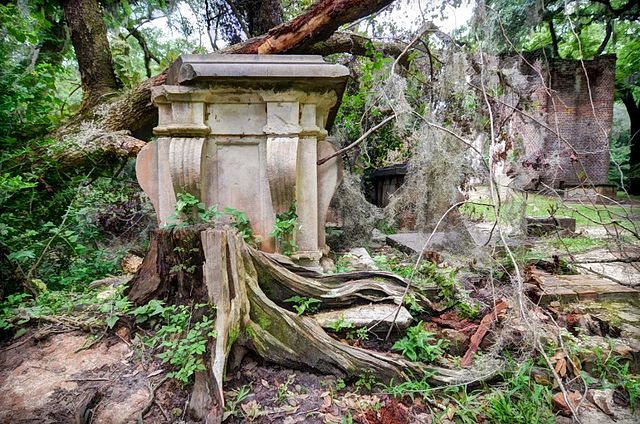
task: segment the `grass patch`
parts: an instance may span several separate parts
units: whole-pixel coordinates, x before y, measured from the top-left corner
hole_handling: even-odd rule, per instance
[[[603,248],[607,246],[607,241],[603,239],[593,238],[585,236],[579,236],[577,237],[567,237],[557,238],[551,242],[551,246],[558,249],[567,250],[573,253],[579,253],[588,251],[597,248]]]
[[[575,218],[577,226],[588,227],[595,227],[605,224],[610,224],[614,221],[622,222],[625,226],[630,225],[627,216],[640,214],[640,206],[630,205],[621,206],[615,205],[598,205],[563,202],[555,197],[532,194],[524,194],[516,193],[510,201],[503,204],[500,213],[501,220],[507,221],[517,218],[519,213],[524,210],[527,217],[547,217],[553,214],[557,217]],[[470,219],[487,221],[492,222],[496,220],[494,208],[474,203],[466,203],[460,209],[461,213]],[[477,201],[477,203],[491,203],[487,197]]]

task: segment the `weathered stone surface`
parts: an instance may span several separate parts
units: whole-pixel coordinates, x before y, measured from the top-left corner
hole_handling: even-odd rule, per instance
[[[355,270],[377,270],[378,268],[368,252],[365,248],[360,247],[350,249],[344,257],[349,261],[351,267]]]
[[[326,246],[324,238],[324,223],[330,201],[341,178],[339,160],[332,160],[318,167],[317,159],[336,150],[325,139],[339,105],[349,72],[346,67],[326,62],[319,56],[292,56],[220,55],[184,55],[171,66],[165,85],[154,88],[152,97],[159,110],[159,122],[154,132],[162,137],[146,146],[139,155],[136,170],[140,184],[152,201],[160,224],[168,223],[174,218],[176,194],[187,192],[199,198],[206,207],[233,208],[247,213],[254,231],[262,240],[261,249],[272,252],[278,248],[271,234],[278,213],[286,212],[295,201],[299,225],[293,236],[298,249],[296,257],[316,264]]]
[[[429,238],[430,234],[413,232],[409,233],[400,233],[386,236],[386,243],[408,254],[420,253],[423,249],[430,250],[450,250],[458,248],[466,241],[457,231],[450,231],[448,232],[435,232],[428,244],[426,243]]]
[[[541,304],[545,305],[553,301],[558,301],[562,303],[573,302],[577,300],[634,300],[640,298],[640,291],[636,289],[624,286],[607,279],[591,275],[552,275],[542,271],[536,271],[536,275],[542,282],[542,287],[536,291],[535,296],[539,298]]]
[[[88,285],[89,288],[106,287],[117,287],[128,283],[133,278],[133,274],[124,275],[102,278],[104,279],[95,280]]]
[[[568,392],[566,401],[564,394],[561,392],[556,393],[553,397],[553,405],[555,410],[561,414],[567,416],[571,416],[571,409],[575,409],[580,401],[581,397],[580,392],[576,391]]]
[[[343,170],[341,158],[336,157],[319,166],[318,171],[317,192],[318,190],[318,245],[326,254],[328,250],[326,242],[326,235],[325,228],[329,211],[330,204],[335,192],[343,177]],[[322,140],[318,142],[317,158],[323,158],[335,152],[336,148],[327,140]]]
[[[632,413],[631,408],[616,404],[614,397],[614,389],[598,390],[590,389],[578,412],[580,422],[584,424],[597,424],[614,422],[620,424],[636,424],[639,420],[638,411]],[[575,421],[568,417],[557,417],[556,423],[561,424],[569,424]],[[562,400],[558,399],[558,405],[566,403]],[[557,396],[559,398],[561,394],[554,395],[554,403]]]
[[[370,304],[336,311],[332,311],[320,313],[312,317],[324,328],[330,328],[332,323],[339,321],[346,323],[351,323],[355,328],[367,326],[373,331],[380,332],[388,330],[390,325],[394,322],[394,317],[398,309],[398,305],[388,304]],[[405,329],[410,325],[412,318],[409,312],[401,305],[400,310],[395,321],[395,326],[400,329]]]
[[[370,243],[372,248],[379,248],[385,245],[386,241],[386,235],[379,230],[374,228],[372,232]]]
[[[623,259],[636,257],[640,257],[640,248],[633,246],[625,245],[623,250],[618,251],[607,248],[597,249],[584,253],[572,255],[574,259],[579,266],[577,269],[579,273],[593,276],[594,272],[611,277],[630,287],[640,286],[640,262],[629,263],[621,262],[615,262],[616,259]]]

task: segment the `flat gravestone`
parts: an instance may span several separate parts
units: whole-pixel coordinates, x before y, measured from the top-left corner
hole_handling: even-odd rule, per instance
[[[387,244],[410,255],[422,252],[422,249],[439,251],[442,250],[450,250],[460,246],[466,242],[465,238],[455,231],[447,232],[435,232],[429,241],[430,233],[421,233],[417,232],[403,233],[388,235],[386,239]],[[426,242],[429,240],[428,245]]]
[[[628,301],[640,299],[640,291],[597,276],[577,275],[552,275],[548,273],[540,271],[536,271],[536,276],[542,281],[542,286],[537,290],[536,295],[539,299],[539,304],[546,305],[553,301],[557,301],[561,303],[568,303],[578,301],[623,300]]]

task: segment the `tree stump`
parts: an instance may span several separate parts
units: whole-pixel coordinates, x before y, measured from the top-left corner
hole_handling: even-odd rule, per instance
[[[220,423],[224,408],[223,380],[228,363],[238,365],[247,348],[266,360],[285,366],[300,369],[308,368],[349,378],[372,372],[380,381],[405,380],[410,374],[430,376],[434,383],[451,383],[461,380],[461,375],[455,371],[408,361],[399,355],[369,351],[340,342],[327,334],[313,318],[296,314],[284,308],[284,300],[294,295],[320,299],[322,309],[337,309],[360,303],[385,302],[401,305],[407,282],[400,277],[387,272],[354,272],[332,275],[324,275],[296,265],[288,257],[262,252],[249,246],[232,227],[193,227],[157,230],[152,236],[151,247],[138,274],[132,283],[128,298],[137,304],[143,304],[154,298],[165,299],[171,303],[207,303],[215,306],[216,314],[215,322],[216,338],[209,341],[205,371],[197,372],[189,412],[196,418]],[[425,295],[412,291],[423,308],[430,309],[432,305]]]

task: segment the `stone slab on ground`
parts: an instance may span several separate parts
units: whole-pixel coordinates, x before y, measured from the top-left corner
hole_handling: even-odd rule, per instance
[[[128,345],[118,340],[105,340],[88,349],[83,349],[87,342],[87,334],[76,332],[55,334],[40,342],[26,335],[24,342],[15,349],[9,347],[0,352],[0,423],[35,422],[40,423],[67,422],[72,423],[82,399],[87,393],[100,390],[100,400],[91,417],[91,423],[124,423],[135,422],[138,414],[149,400],[147,373],[139,371],[132,362],[135,354]]]
[[[483,246],[490,236],[492,224],[481,228],[476,228],[476,226],[470,226],[466,229],[469,233],[471,242],[467,243],[468,238],[463,236],[457,231],[435,232],[431,240],[425,250],[438,251],[446,250],[453,251],[457,251],[463,246],[467,246],[471,243],[475,243],[478,246]],[[389,235],[386,238],[386,243],[391,246],[410,255],[416,254],[421,252],[431,233],[408,232]],[[487,245],[492,246],[500,247],[501,243],[496,229],[491,236],[491,240]],[[524,245],[528,245],[518,240],[507,239],[507,244],[512,248]]]
[[[536,274],[542,282],[542,286],[537,295],[540,300],[540,304],[545,305],[553,301],[557,301],[561,303],[566,303],[589,300],[597,301],[602,300],[635,300],[640,299],[640,291],[633,288],[627,287],[607,279],[596,276],[582,275],[554,275],[544,272],[537,272]]]
[[[399,233],[391,235],[387,235],[386,240],[387,244],[403,252],[411,255],[422,252],[431,233],[408,232],[406,233]],[[464,243],[464,238],[457,232],[452,231],[448,232],[436,232],[426,246],[426,250],[432,250],[437,251],[451,249]]]
[[[601,274],[615,279],[627,286],[636,286],[640,288],[640,262],[633,262],[629,263],[621,262],[611,262],[612,260],[629,258],[640,257],[640,248],[633,246],[625,246],[624,252],[613,252],[608,249],[598,249],[583,253],[578,254],[574,254],[575,263],[580,266],[576,269],[580,274],[591,275],[595,273]]]

